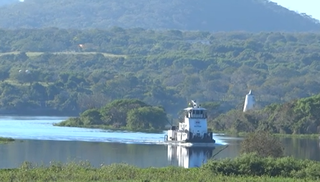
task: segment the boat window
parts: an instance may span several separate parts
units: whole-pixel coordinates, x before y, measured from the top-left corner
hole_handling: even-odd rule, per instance
[[[189,110],[185,113],[185,117],[188,118],[207,118],[207,112],[204,110]]]

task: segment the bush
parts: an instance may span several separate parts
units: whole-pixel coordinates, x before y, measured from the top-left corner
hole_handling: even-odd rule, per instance
[[[284,153],[284,150],[280,141],[280,140],[275,137],[271,134],[267,132],[263,131],[257,131],[259,132],[252,133],[247,136],[241,144],[241,148],[240,153],[258,153],[256,154],[262,157],[270,157],[268,156],[275,157],[282,157]]]
[[[278,177],[308,179],[320,179],[320,162],[313,161],[307,160],[296,159],[292,157],[283,157],[279,158],[267,157],[263,158],[256,153],[251,153],[249,154],[243,154],[238,157],[234,159],[212,160],[202,166],[203,169],[206,169],[215,174],[221,175],[236,176],[261,176]]]
[[[76,126],[82,126],[83,124],[83,123],[80,118],[68,118],[68,119],[59,123],[55,123],[54,126],[69,126],[67,127]]]

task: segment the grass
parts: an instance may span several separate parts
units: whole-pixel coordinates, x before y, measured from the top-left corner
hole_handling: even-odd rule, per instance
[[[10,142],[15,140],[11,138],[8,138],[0,137],[0,143],[5,143]]]
[[[67,163],[69,164],[51,163],[50,167],[36,166],[32,166],[32,164],[25,162],[22,166],[16,169],[4,169],[0,170],[0,181],[30,181],[34,182],[41,181],[82,182],[101,181],[129,181],[136,182],[167,181],[182,182],[193,181],[210,182],[224,182],[228,181],[237,182],[292,182],[318,181],[317,180],[307,179],[300,179],[280,177],[256,176],[228,176],[214,173],[209,170],[201,168],[196,168],[186,169],[178,167],[151,168],[140,168],[124,164],[114,164],[106,166],[102,166],[99,168],[92,168],[89,163],[84,162],[80,163]]]
[[[75,52],[71,51],[69,52],[25,52],[28,57],[36,57],[46,53],[57,54],[61,54],[78,55],[82,55],[97,54],[101,54],[105,56],[106,57],[120,57],[127,58],[127,56],[125,55],[119,55],[107,53],[99,52]],[[0,56],[5,55],[11,55],[22,53],[20,52],[16,51],[14,52],[10,52],[0,53]]]

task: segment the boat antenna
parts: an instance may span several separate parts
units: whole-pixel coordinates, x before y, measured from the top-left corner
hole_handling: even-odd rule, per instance
[[[196,100],[191,100],[193,108],[194,107],[198,106],[197,105]]]

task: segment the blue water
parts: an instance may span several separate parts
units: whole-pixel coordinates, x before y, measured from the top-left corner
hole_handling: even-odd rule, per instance
[[[16,139],[29,140],[43,140],[66,141],[79,141],[102,142],[122,143],[131,144],[163,144],[164,136],[166,132],[156,134],[154,133],[128,132],[107,130],[97,129],[91,129],[71,127],[67,127],[53,126],[54,123],[57,123],[67,119],[67,117],[40,117],[6,116],[2,116],[0,119],[0,137],[8,137]],[[217,134],[213,137],[218,145],[226,145],[229,138],[221,136]]]
[[[207,161],[215,151],[215,148],[199,149],[189,149],[181,147],[174,147],[165,145],[163,141],[166,132],[154,134],[150,133],[116,131],[108,130],[53,126],[53,124],[67,119],[67,117],[26,117],[2,116],[0,119],[0,137],[8,137],[16,139],[18,142],[10,142],[6,144],[0,144],[0,155],[1,157],[0,168],[16,168],[26,161],[42,165],[48,165],[51,161],[55,161],[65,163],[71,161],[88,161],[94,166],[100,166],[101,164],[126,163],[142,167],[164,167],[170,165],[186,167],[192,167],[199,166],[202,161]],[[217,145],[225,145],[229,141],[233,139],[216,134],[215,138]],[[237,156],[237,150],[233,148],[229,148],[231,149],[219,157]]]
[[[218,133],[213,135],[217,145],[213,148],[189,148],[164,145],[163,139],[166,132],[158,134],[135,132],[124,132],[107,130],[52,126],[54,124],[67,119],[67,117],[44,117],[0,116],[0,137],[8,137],[16,139],[16,142],[10,142],[6,144],[0,144],[0,168],[15,168],[20,166],[23,162],[28,161],[36,164],[40,164],[48,165],[52,161],[60,162],[64,163],[72,161],[88,161],[94,166],[100,166],[101,164],[124,163],[141,167],[164,167],[170,165],[185,167],[195,167],[201,165],[203,161],[207,161],[212,156],[217,159],[226,158],[232,158],[239,155],[241,138],[231,137]],[[281,140],[285,149],[286,155],[304,159],[316,160],[320,161],[320,147],[319,140],[297,139],[286,138]],[[223,148],[223,152],[218,152]]]

